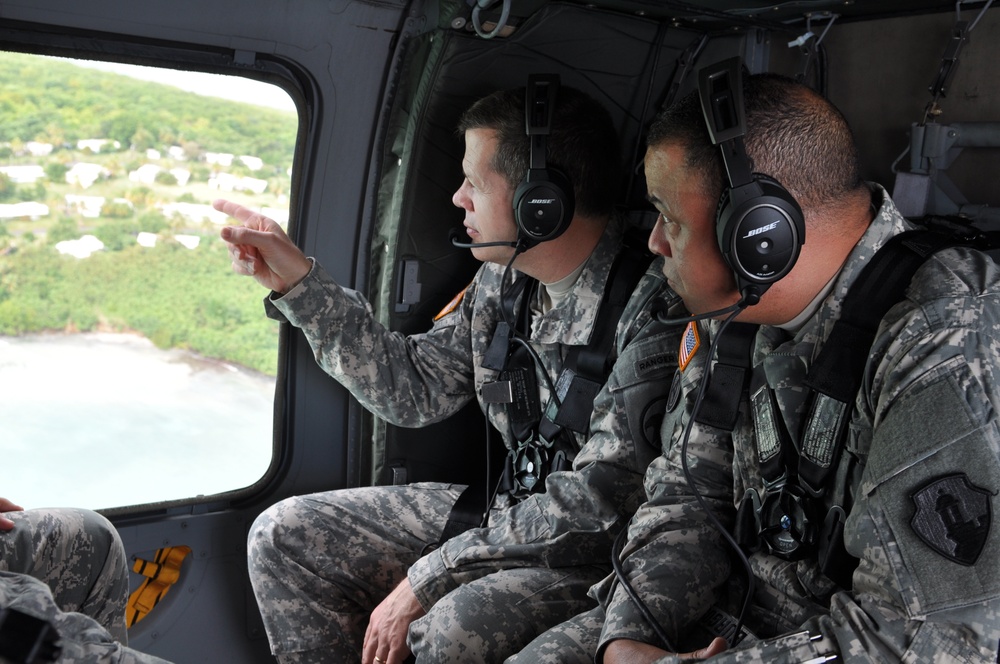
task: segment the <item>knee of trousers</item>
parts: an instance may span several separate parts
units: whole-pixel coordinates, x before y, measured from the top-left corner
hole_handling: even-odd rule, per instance
[[[127,563],[125,549],[119,533],[113,524],[105,517],[95,512],[87,510],[82,510],[83,524],[83,531],[94,545],[96,556],[106,561],[105,568],[113,575],[127,575]]]
[[[418,662],[453,663],[461,662],[475,664],[497,656],[505,657],[520,648],[526,640],[525,631],[532,631],[524,625],[505,625],[497,621],[499,617],[482,604],[482,598],[455,591],[437,603],[426,615],[410,624],[407,641]]]
[[[248,533],[247,548],[248,564],[251,570],[269,566],[265,561],[272,558],[276,549],[278,536],[277,532],[280,522],[279,516],[280,512],[279,504],[270,507],[257,516],[252,524]]]
[[[249,530],[247,543],[248,563],[252,576],[256,573],[270,574],[268,570],[286,572],[290,563],[303,563],[316,557],[337,558],[344,552],[338,549],[345,541],[330,529],[337,522],[336,518],[325,512],[317,510],[307,497],[291,497],[275,504],[263,511],[254,521]]]
[[[92,539],[100,547],[107,550],[112,553],[124,550],[119,533],[113,524],[106,518],[102,515],[92,511],[86,510],[82,510],[83,520],[83,529]]]
[[[108,519],[94,511],[80,508],[56,508],[48,509],[29,510],[23,513],[24,524],[14,529],[11,534],[14,548],[44,556],[60,556],[63,561],[71,557],[85,556],[88,565],[114,573],[126,574],[126,557],[124,547],[118,531]]]

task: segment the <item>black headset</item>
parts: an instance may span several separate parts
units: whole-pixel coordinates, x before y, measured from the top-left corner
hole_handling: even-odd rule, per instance
[[[531,245],[556,238],[567,229],[574,214],[575,201],[572,183],[562,171],[546,164],[546,139],[551,130],[554,114],[556,97],[560,83],[559,76],[554,74],[530,74],[525,94],[525,125],[530,144],[530,162],[524,180],[518,185],[513,198],[514,213],[520,239]]]
[[[699,98],[712,143],[721,149],[727,182],[717,208],[717,234],[723,257],[734,273],[744,306],[756,304],[767,289],[791,270],[797,259],[805,239],[805,225],[801,208],[790,193],[774,179],[753,171],[742,140],[746,129],[742,85],[742,58],[734,57],[699,70]]]

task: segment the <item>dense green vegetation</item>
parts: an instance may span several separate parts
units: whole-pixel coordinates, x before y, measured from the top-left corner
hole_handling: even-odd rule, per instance
[[[277,358],[277,325],[264,316],[261,301],[264,292],[252,279],[235,275],[215,224],[165,211],[164,204],[181,202],[205,205],[220,195],[257,207],[286,208],[297,121],[295,114],[202,96],[116,74],[84,69],[60,60],[0,52],[0,165],[39,165],[46,177],[33,183],[16,184],[0,173],[0,203],[31,201],[48,205],[50,215],[0,219],[0,336],[51,331],[129,331],[141,333],[162,348],[182,348],[275,375]],[[220,193],[209,182],[221,170],[237,177],[248,175],[268,182],[265,193]],[[85,258],[62,255],[55,244],[90,234],[101,240],[105,248]],[[105,175],[88,188],[65,182],[69,167],[82,161],[106,168]],[[265,166],[255,172],[237,161],[224,169],[205,162],[205,151],[261,157]],[[69,195],[103,198],[98,217],[89,216],[68,203]],[[151,161],[162,169],[153,183],[136,183],[128,175]],[[108,139],[119,142],[119,148],[96,152],[76,147],[80,139]],[[53,152],[40,158],[23,149],[30,140],[54,145]],[[184,158],[150,158],[148,148],[165,153],[173,146],[183,147]],[[179,167],[191,173],[190,181],[182,187],[169,171]],[[200,237],[199,245],[191,250],[175,240],[180,234]],[[145,247],[136,243],[140,232],[156,234],[155,246]]]
[[[122,147],[141,150],[181,144],[191,154],[200,149],[261,157],[264,162],[282,170],[291,166],[297,119],[292,113],[184,92],[172,87],[96,70],[86,69],[62,60],[0,51],[0,143],[36,141],[51,143],[58,146],[84,139],[104,138],[118,141]]]
[[[172,242],[159,242],[156,247],[146,248],[133,244],[119,252],[99,252],[84,260],[60,255],[46,246],[37,246],[0,260],[0,335],[16,335],[44,330],[77,331],[137,331],[162,348],[186,348],[208,357],[233,361],[273,376],[276,372],[277,324],[264,316],[261,299],[265,292],[251,279],[233,274],[223,242],[207,236],[194,251]]]

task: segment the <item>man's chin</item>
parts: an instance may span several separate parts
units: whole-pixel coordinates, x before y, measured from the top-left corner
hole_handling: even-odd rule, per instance
[[[509,262],[514,250],[510,247],[496,246],[489,246],[487,247],[474,247],[470,250],[473,256],[478,260],[482,262],[487,262],[505,265]]]

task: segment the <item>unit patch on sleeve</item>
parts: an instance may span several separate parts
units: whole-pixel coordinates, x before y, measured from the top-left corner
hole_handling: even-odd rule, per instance
[[[698,333],[696,322],[689,322],[682,337],[678,354],[678,363],[680,371],[684,371],[692,358],[700,346],[700,337]]]
[[[438,314],[434,316],[433,321],[435,322],[453,312],[459,305],[463,299],[469,287],[467,286],[459,292]]]
[[[952,561],[965,566],[973,566],[984,549],[991,527],[991,495],[987,490],[972,484],[963,472],[936,478],[910,496],[917,507],[910,524],[919,538],[937,553]]]

